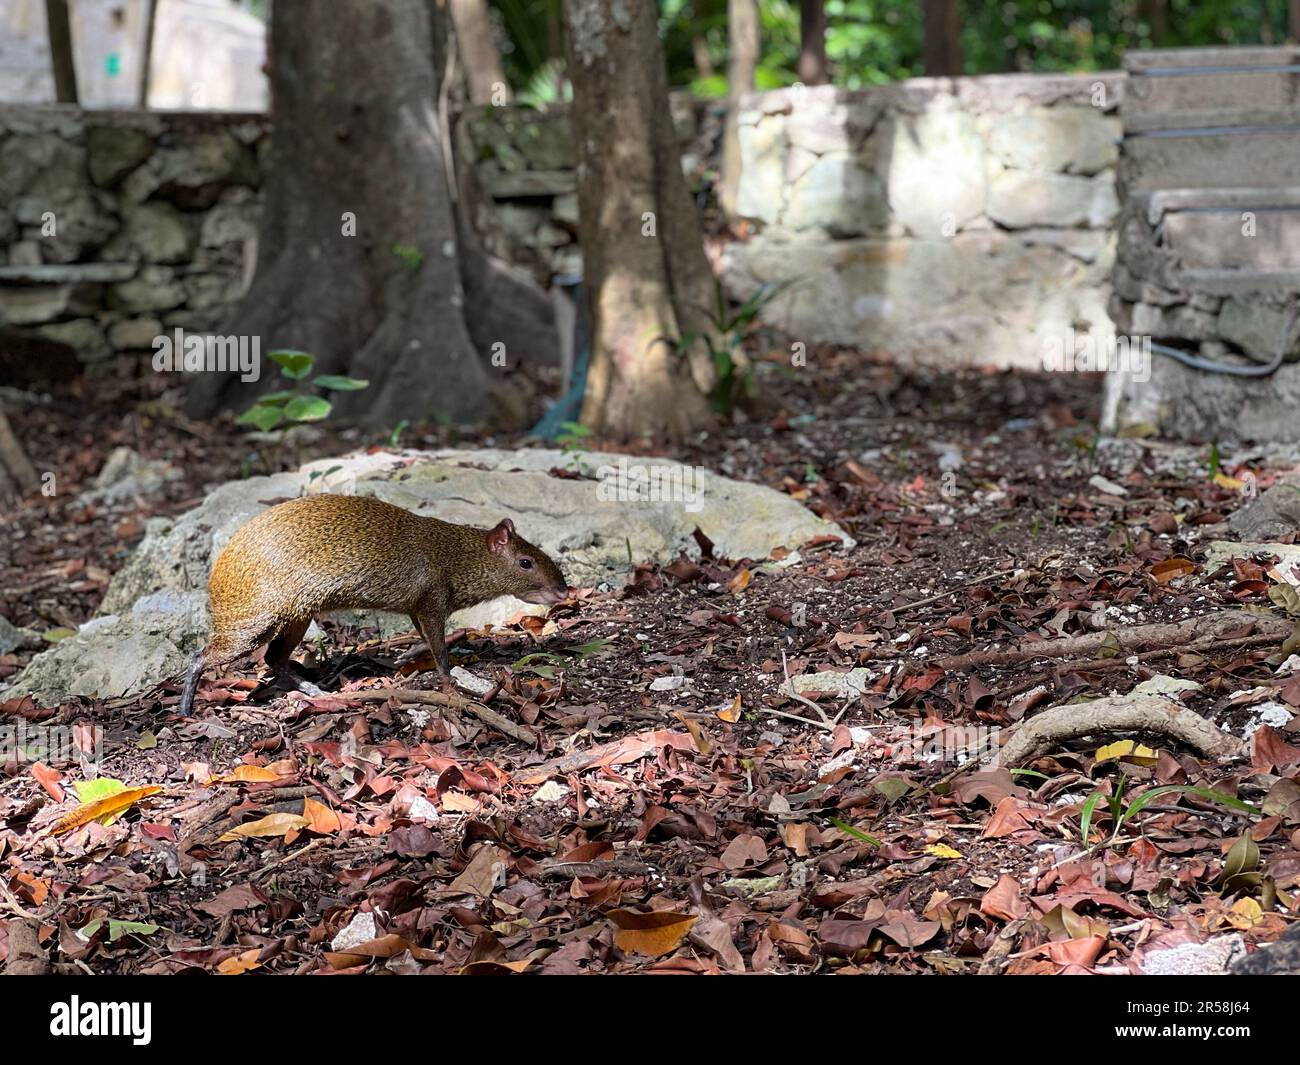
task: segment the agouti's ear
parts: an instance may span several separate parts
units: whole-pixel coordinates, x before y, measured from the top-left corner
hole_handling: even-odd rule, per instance
[[[487,541],[489,549],[492,553],[503,554],[515,530],[512,521],[506,517],[488,532]]]

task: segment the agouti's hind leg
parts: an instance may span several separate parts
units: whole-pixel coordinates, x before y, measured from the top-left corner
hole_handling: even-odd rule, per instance
[[[298,621],[292,621],[285,624],[269,643],[265,658],[267,666],[273,670],[275,686],[287,690],[296,690],[313,697],[325,694],[322,690],[300,675],[290,660],[290,656],[302,639],[311,621],[311,617]]]

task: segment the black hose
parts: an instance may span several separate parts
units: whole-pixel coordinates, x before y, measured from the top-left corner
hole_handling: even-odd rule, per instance
[[[1293,306],[1285,323],[1276,353],[1268,364],[1245,366],[1216,362],[1167,345],[1152,342],[1150,346],[1152,351],[1174,359],[1190,367],[1208,372],[1241,377],[1264,377],[1272,375],[1281,365],[1285,358],[1300,308]]]

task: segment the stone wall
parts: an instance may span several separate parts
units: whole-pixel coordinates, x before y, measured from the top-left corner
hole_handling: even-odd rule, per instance
[[[904,359],[1040,366],[1045,347],[1073,327],[1079,333],[1111,334],[1105,300],[1114,247],[1115,167],[1120,126],[1113,113],[1124,83],[1119,75],[919,79],[857,93],[825,88],[797,88],[751,96],[739,121],[743,161],[738,211],[755,224],[754,237],[729,249],[725,274],[733,295],[742,299],[764,282],[787,285],[765,314],[798,339],[886,349]]]
[[[103,359],[117,352],[149,349],[155,336],[176,327],[199,331],[215,328],[229,304],[243,293],[255,262],[260,161],[267,141],[265,116],[198,113],[157,114],[82,112],[72,107],[0,108],[0,325],[69,344],[86,363]]]
[[[890,350],[905,359],[1040,366],[1045,344],[1069,330],[1111,335],[1106,306],[1114,240],[1118,75],[923,79],[860,91],[803,87],[752,95],[740,116],[743,159],[736,240],[722,251],[730,293],[743,300],[765,283],[785,283],[764,317],[797,339]],[[0,110],[0,323],[71,342],[85,361],[148,345],[161,327],[209,328],[242,290],[253,262],[259,166],[266,144],[265,117],[249,115],[89,113],[52,107]],[[463,128],[490,208],[479,221],[493,249],[530,268],[539,281],[580,269],[573,135],[567,113],[506,108],[473,113]],[[715,164],[720,138],[721,108],[676,97],[673,109],[688,172],[697,175]],[[56,238],[40,234],[48,210],[60,226]]]

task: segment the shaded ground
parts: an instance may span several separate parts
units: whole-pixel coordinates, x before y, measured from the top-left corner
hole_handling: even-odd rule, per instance
[[[762,371],[781,408],[673,455],[789,492],[860,540],[853,552],[809,544],[773,560],[703,560],[638,571],[624,589],[592,590],[525,628],[459,638],[456,662],[499,685],[490,705],[535,732],[535,751],[464,714],[395,699],[360,702],[366,688],[430,686],[424,675],[394,680],[392,665],[411,637],[382,642],[326,622],[323,647],[305,648],[325,687],[354,697],[311,700],[261,689],[251,668],[205,684],[193,719],[177,719],[175,691],[123,703],[79,703],[43,713],[10,704],[6,725],[93,725],[103,730],[101,774],[133,788],[155,786],[116,821],[52,833],[85,774],[74,762],[22,764],[11,749],[0,782],[0,909],[38,918],[52,964],[101,972],[446,970],[617,971],[634,969],[887,972],[1138,970],[1144,951],[1236,931],[1251,945],[1283,932],[1300,864],[1292,838],[1300,750],[1288,744],[1300,681],[1279,670],[1284,650],[1242,632],[1220,646],[942,667],[940,659],[1033,636],[1051,638],[1200,616],[1239,606],[1275,612],[1264,567],[1245,562],[1208,571],[1198,537],[1241,503],[1240,462],[1266,487],[1274,471],[1247,454],[1214,459],[1208,450],[1095,440],[1096,381],[1010,374],[905,372],[829,350],[809,358],[817,372]],[[100,382],[14,423],[39,465],[60,471],[59,493],[10,517],[9,558],[0,557],[0,615],[41,632],[86,621],[151,514],[183,511],[215,483],[261,465],[233,428],[186,424],[144,384]],[[1130,688],[1158,673],[1200,682],[1182,701],[1237,736],[1257,725],[1258,704],[1278,704],[1241,761],[1217,765],[1156,737],[1148,757],[1098,761],[1106,736],[1062,746],[1023,773],[954,773],[963,758],[1042,706]],[[92,512],[72,501],[119,442],[182,467],[161,500]],[[1154,784],[1203,785],[1267,808],[1251,815],[1184,793],[1166,793],[1116,829],[1104,800],[1089,812],[1089,851],[1078,844],[1088,795],[1119,789],[1129,797]],[[865,691],[821,699],[824,714],[779,692],[784,675],[866,667]],[[325,435],[301,457],[380,441]],[[31,658],[26,648],[0,659],[0,680]]]

